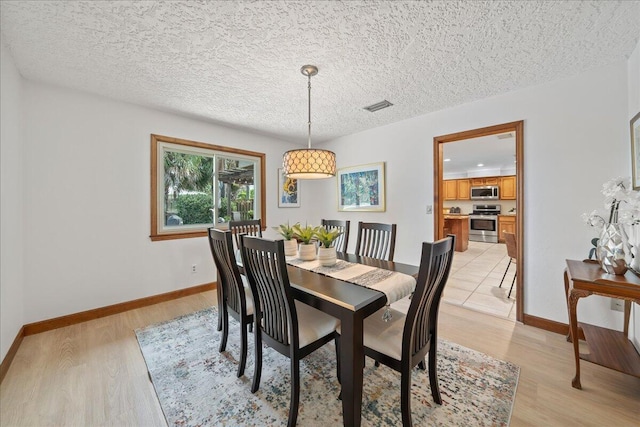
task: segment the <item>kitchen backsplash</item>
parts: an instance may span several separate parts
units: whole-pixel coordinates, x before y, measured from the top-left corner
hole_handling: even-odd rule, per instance
[[[516,200],[508,200],[482,201],[481,200],[475,201],[467,201],[457,200],[455,201],[445,201],[443,208],[445,209],[449,209],[452,207],[459,207],[462,214],[468,214],[472,213],[474,203],[475,204],[489,204],[494,205],[499,204],[501,207],[501,214],[509,213],[510,210],[516,208]]]

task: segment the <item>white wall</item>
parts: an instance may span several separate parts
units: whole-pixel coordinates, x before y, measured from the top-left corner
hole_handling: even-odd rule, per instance
[[[23,158],[23,90],[20,76],[8,51],[5,47],[4,42],[0,42],[0,174],[0,234],[1,238],[0,257],[0,355],[3,359],[24,323],[23,290],[24,279],[23,272],[23,178],[22,170]]]
[[[634,116],[640,112],[640,40],[628,61],[628,119],[631,120]],[[632,316],[630,331],[630,336],[636,348],[640,353],[640,307],[636,304],[632,304]],[[631,169],[631,165],[628,167]]]
[[[52,86],[25,82],[25,99],[27,114],[24,175],[25,179],[25,288],[25,324],[215,281],[215,271],[206,238],[198,238],[153,242],[149,240],[150,218],[150,134],[154,133],[191,140],[242,148],[266,153],[267,222],[271,226],[290,219],[303,219],[306,215],[304,205],[299,209],[278,209],[276,204],[277,172],[283,151],[291,148],[291,144],[270,138]],[[194,275],[190,270],[192,263],[199,267]]]
[[[22,80],[3,45],[1,101],[2,217],[1,347],[3,359],[21,325],[213,281],[216,277],[205,238],[158,242],[149,241],[149,138],[154,133],[265,152],[267,156],[267,219],[270,226],[287,221],[318,223],[322,217],[399,223],[397,261],[418,263],[420,242],[433,239],[433,216],[424,214],[426,206],[433,203],[432,149],[434,136],[523,119],[525,123],[525,313],[567,323],[562,277],[565,258],[581,259],[587,255],[593,231],[581,223],[580,214],[602,206],[601,185],[610,178],[630,170],[628,120],[640,104],[637,80],[640,68],[637,47],[631,60],[570,78],[414,118],[333,141],[325,145],[337,152],[339,167],[383,161],[387,164],[387,211],[383,213],[337,213],[336,179],[301,182],[301,209],[278,209],[276,201],[276,170],[289,143],[204,122],[63,89]],[[580,313],[586,321],[619,328],[622,315],[610,311],[608,300],[593,297],[580,302]],[[189,272],[192,263],[200,265],[197,275]]]
[[[630,173],[630,156],[627,111],[627,66],[624,62],[569,78],[421,116],[332,141],[325,147],[335,150],[339,167],[386,161],[387,210],[383,213],[337,213],[335,202],[327,204],[323,201],[336,199],[336,180],[323,184],[317,183],[316,216],[350,219],[353,223],[362,220],[398,223],[396,261],[418,263],[421,241],[432,241],[434,233],[433,216],[425,213],[427,205],[433,204],[433,137],[513,121],[524,120],[524,133],[525,231],[525,313],[561,322],[568,322],[563,284],[564,259],[582,259],[587,257],[595,231],[582,223],[581,214],[604,206],[600,189],[604,182],[623,173]],[[597,296],[580,301],[581,320],[612,327],[621,327],[622,314],[610,310],[608,300]]]

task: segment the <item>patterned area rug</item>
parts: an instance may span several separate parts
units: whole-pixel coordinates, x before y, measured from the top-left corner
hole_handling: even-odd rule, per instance
[[[253,373],[253,335],[249,333],[249,351],[245,376],[236,377],[239,354],[239,324],[231,318],[227,351],[219,354],[218,349],[221,333],[217,331],[217,308],[210,308],[135,331],[159,400],[169,426],[250,426],[287,425],[290,391],[290,360],[267,347],[263,352],[263,369],[260,389],[253,395],[250,390]],[[503,426],[509,424],[519,373],[519,367],[447,341],[439,339],[438,356],[439,380],[443,402],[442,406],[435,404],[431,396],[427,371],[414,370],[411,401],[413,421],[415,426]],[[301,361],[301,387],[298,426],[342,425],[342,410],[336,373],[334,346],[331,342]],[[364,375],[362,426],[402,426],[400,408],[400,374],[382,365],[377,369],[367,357]]]

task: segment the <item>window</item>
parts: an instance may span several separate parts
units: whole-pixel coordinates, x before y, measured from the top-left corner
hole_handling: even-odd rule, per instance
[[[213,225],[226,228],[230,220],[261,219],[264,227],[265,221],[265,195],[263,190],[265,154],[261,153],[162,136],[151,134],[151,231],[150,236],[152,241],[206,236],[206,230]]]

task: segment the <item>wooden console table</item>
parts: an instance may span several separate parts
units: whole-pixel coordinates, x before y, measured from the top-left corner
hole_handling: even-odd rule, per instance
[[[624,275],[611,275],[603,271],[598,263],[586,261],[566,260],[567,266],[564,273],[565,288],[569,317],[570,335],[568,339],[573,343],[576,371],[572,384],[574,388],[581,389],[580,376],[580,358],[633,376],[640,377],[640,356],[628,338],[628,325],[632,300],[640,305],[640,278],[629,271]],[[624,327],[623,332],[616,331],[592,325],[577,322],[577,305],[579,298],[586,297],[593,294],[625,300]],[[590,354],[579,354],[579,327],[583,331],[586,342],[589,346]]]

